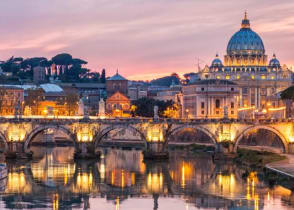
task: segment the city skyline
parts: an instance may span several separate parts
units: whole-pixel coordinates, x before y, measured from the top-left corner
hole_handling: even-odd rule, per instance
[[[0,9],[1,13],[0,26],[2,30],[0,52],[0,60],[6,60],[12,56],[30,57],[43,56],[50,58],[59,53],[65,52],[88,61],[88,67],[96,72],[106,67],[108,77],[118,70],[129,79],[137,79],[148,80],[171,74],[175,72],[181,74],[196,71],[197,63],[197,58],[203,60],[202,67],[206,64],[210,64],[217,52],[222,59],[225,54],[228,41],[233,34],[240,29],[240,25],[246,9],[251,23],[252,29],[260,35],[264,42],[267,55],[271,58],[275,52],[281,63],[293,68],[294,62],[290,46],[294,45],[293,27],[294,19],[291,14],[294,8],[294,2],[288,1],[279,2],[272,0],[237,2],[232,0],[222,1],[212,0],[208,2],[202,1],[168,1],[164,0],[156,1],[128,1],[122,2],[85,0],[82,5],[79,0],[63,1],[46,1],[38,2],[30,0],[23,2],[13,0],[4,3]]]

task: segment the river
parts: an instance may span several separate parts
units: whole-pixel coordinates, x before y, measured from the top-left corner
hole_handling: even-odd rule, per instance
[[[224,209],[294,209],[294,194],[288,189],[279,185],[271,186],[265,182],[263,174],[243,169],[233,164],[215,163],[209,155],[198,155],[187,153],[182,150],[173,150],[170,154],[170,160],[166,162],[144,162],[141,150],[102,149],[101,161],[73,161],[74,147],[56,147],[52,148],[32,147],[34,154],[34,160],[29,162],[7,162],[8,174],[7,178],[0,180],[0,209],[96,209],[119,210],[155,209],[162,210]]]

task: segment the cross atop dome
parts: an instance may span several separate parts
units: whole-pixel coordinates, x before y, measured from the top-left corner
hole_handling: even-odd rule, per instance
[[[247,11],[245,11],[244,18],[242,21],[241,28],[244,29],[249,29],[250,27],[250,22],[247,16],[248,16]]]

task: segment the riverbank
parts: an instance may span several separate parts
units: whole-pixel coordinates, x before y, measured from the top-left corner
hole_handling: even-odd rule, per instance
[[[233,158],[233,161],[239,164],[240,164],[253,168],[259,168],[263,169],[268,164],[281,161],[286,159],[286,157],[285,156],[270,152],[264,151],[259,151],[244,149],[238,149],[237,153],[235,158]]]
[[[284,175],[288,176],[292,178],[294,178],[294,155],[285,155],[287,154],[283,155],[285,158],[284,160],[273,162],[266,165],[267,170],[268,169]]]

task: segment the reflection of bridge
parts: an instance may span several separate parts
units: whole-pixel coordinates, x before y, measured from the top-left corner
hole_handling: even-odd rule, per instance
[[[2,199],[9,208],[28,208],[28,206],[36,208],[47,208],[59,206],[60,209],[65,209],[76,205],[83,206],[85,210],[90,204],[89,198],[96,199],[104,199],[111,200],[117,204],[121,203],[124,199],[149,198],[153,197],[154,201],[154,207],[161,206],[163,202],[157,197],[181,197],[198,207],[225,208],[240,205],[238,198],[242,197],[255,202],[259,205],[263,205],[263,201],[259,199],[268,194],[268,187],[259,181],[255,173],[248,176],[247,181],[244,179],[243,171],[230,164],[222,165],[215,165],[211,157],[206,156],[193,158],[181,155],[181,151],[171,151],[170,162],[153,162],[147,161],[143,164],[143,157],[141,151],[133,150],[126,151],[111,149],[104,149],[102,157],[100,161],[66,161],[60,156],[67,156],[67,153],[60,151],[55,155],[56,147],[53,151],[49,149],[40,161],[23,164],[13,161],[13,163],[8,165],[9,172],[7,185]],[[294,197],[289,191],[288,197]],[[50,159],[54,153],[56,158]],[[237,202],[233,201],[237,198]]]
[[[165,149],[171,137],[184,129],[191,128],[202,132],[209,136],[212,141],[215,145],[221,145],[222,142],[231,142],[234,146],[235,152],[242,137],[251,132],[258,129],[264,129],[274,133],[278,136],[283,144],[285,152],[292,152],[294,137],[294,122],[287,120],[255,120],[257,121],[247,120],[183,120],[167,119],[163,120],[141,119],[134,118],[130,119],[49,119],[45,118],[41,119],[29,118],[25,119],[0,119],[0,138],[6,151],[28,152],[30,143],[36,135],[48,129],[59,129],[66,133],[74,143],[77,150],[82,151],[87,153],[87,148],[99,145],[103,138],[116,129],[126,129],[130,131],[147,145],[156,143],[164,145],[157,150]],[[80,145],[87,145],[85,148]]]

